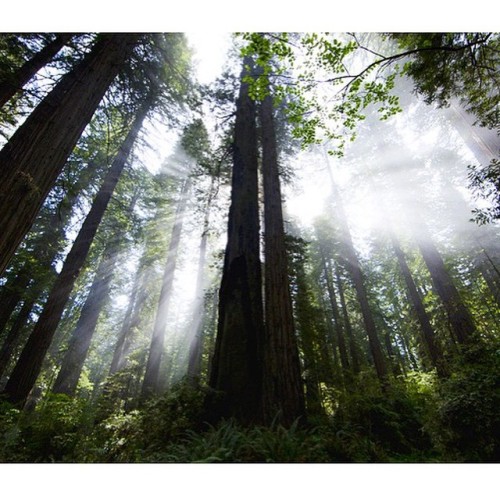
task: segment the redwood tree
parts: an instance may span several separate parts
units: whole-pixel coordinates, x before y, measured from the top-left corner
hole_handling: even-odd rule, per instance
[[[153,395],[158,394],[160,387],[160,368],[164,345],[164,341],[169,315],[169,306],[172,298],[174,274],[177,261],[180,240],[188,193],[190,188],[190,180],[188,179],[183,182],[181,190],[171,234],[163,276],[162,283],[148,355],[145,374],[142,386],[141,395],[143,399]]]
[[[72,334],[57,377],[52,389],[52,393],[61,393],[74,396],[88,351],[96,328],[100,313],[105,304],[109,294],[110,284],[115,267],[118,254],[117,242],[113,239],[103,253],[97,271],[86,300],[82,308],[76,327]]]
[[[67,159],[107,90],[126,60],[139,37],[135,34],[109,34],[100,36],[93,49],[76,67],[63,77],[51,92],[47,95],[19,128],[0,152],[0,226],[2,230],[0,237],[0,275],[4,271],[16,249],[31,226],[48,193],[53,186]]]
[[[60,33],[42,49],[31,58],[0,82],[0,108],[23,88],[26,83],[42,68],[52,61],[54,57],[71,39],[73,35],[69,33]]]
[[[326,158],[328,171],[330,175],[332,194],[336,208],[337,221],[341,229],[342,247],[342,261],[353,282],[357,299],[359,303],[367,336],[377,375],[383,386],[387,384],[387,366],[378,335],[377,328],[368,298],[366,283],[366,279],[361,268],[360,262],[354,247],[347,222],[347,216],[344,209],[340,193],[334,181],[327,157]]]
[[[37,379],[46,353],[49,347],[76,280],[82,268],[99,225],[132,149],[145,117],[151,105],[147,100],[137,114],[134,121],[103,182],[101,187],[94,200],[91,208],[66,258],[63,266],[52,288],[44,308],[4,390],[9,401],[18,404],[24,403]]]
[[[265,335],[263,345],[264,358],[263,397],[263,407],[265,418],[271,422],[278,410],[284,423],[290,424],[305,413],[304,390],[302,384],[298,352],[295,334],[286,248],[276,141],[273,113],[272,96],[267,94],[260,106],[264,200],[265,305]]]
[[[217,339],[211,369],[209,385],[221,393],[220,414],[249,422],[261,419],[262,365],[263,307],[262,302],[261,264],[259,253],[258,164],[255,102],[250,98],[248,84],[242,81],[236,105],[236,117],[234,129],[231,203],[228,222],[228,237],[224,260],[222,280],[219,295],[219,313]],[[242,78],[250,74],[252,63],[251,59],[245,57]]]

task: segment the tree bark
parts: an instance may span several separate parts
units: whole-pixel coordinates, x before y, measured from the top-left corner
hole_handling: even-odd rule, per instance
[[[130,34],[101,35],[90,54],[62,79],[19,128],[0,152],[0,225],[2,232],[0,239],[0,275],[4,271],[18,246],[30,228],[40,208],[62,169],[67,159],[111,83],[124,63],[138,37]]]
[[[96,232],[129,156],[148,110],[150,105],[146,102],[143,107],[138,113],[104,180],[102,185],[64,263],[63,267],[53,286],[43,310],[5,388],[7,399],[13,403],[22,405],[26,400],[39,374],[42,364],[76,280],[85,261]]]
[[[332,195],[335,201],[341,233],[344,265],[352,280],[355,288],[357,298],[361,311],[367,336],[377,375],[383,387],[387,385],[388,381],[388,375],[386,361],[383,354],[376,326],[369,302],[365,284],[365,280],[358,257],[355,251],[340,193],[334,181],[328,159],[325,153],[332,189]]]
[[[20,341],[23,332],[23,328],[26,324],[35,302],[35,298],[29,298],[31,299],[25,300],[2,345],[0,352],[0,380],[3,376],[7,369],[13,353]]]
[[[458,343],[464,344],[470,341],[472,336],[476,329],[472,316],[462,300],[459,293],[446,268],[442,258],[434,244],[428,231],[422,220],[414,220],[412,225],[414,237],[431,276],[434,287],[442,302],[447,314],[450,328],[454,337]]]
[[[12,98],[16,93],[20,91],[29,80],[31,80],[40,69],[47,65],[62,48],[74,35],[63,33],[58,35],[41,50],[11,74],[8,78],[0,83],[0,108]]]
[[[25,268],[22,268],[20,272],[11,280],[13,282],[7,281],[2,290],[0,297],[0,333],[3,332],[12,314],[21,300],[22,300],[23,294],[30,281],[30,277]]]
[[[161,384],[160,375],[160,370],[161,362],[164,346],[165,333],[169,317],[169,307],[172,295],[174,275],[177,261],[180,240],[188,194],[190,187],[190,179],[183,182],[178,203],[169,244],[158,305],[155,320],[141,393],[141,399],[145,400],[150,397],[159,393]]]
[[[301,371],[294,325],[292,304],[290,292],[288,267],[283,217],[275,131],[273,113],[272,97],[267,95],[260,106],[264,203],[265,299],[265,336],[263,348],[264,352],[263,405],[264,415],[268,422],[272,421],[278,411],[284,424],[291,424],[296,419],[305,415],[304,391],[301,379]]]
[[[112,278],[118,254],[117,246],[110,248],[106,248],[101,258],[96,274],[85,302],[82,308],[79,319],[70,339],[68,347],[63,359],[59,373],[52,389],[52,393],[61,393],[70,396],[74,396],[78,383],[98,321],[99,316],[105,304],[109,294],[110,283]]]
[[[259,255],[258,169],[255,115],[255,104],[248,95],[248,84],[242,82],[237,103],[233,147],[233,167],[231,201],[228,224],[228,239],[225,254],[222,279],[219,295],[219,311],[218,330],[209,383],[211,387],[222,393],[220,404],[216,411],[221,416],[233,416],[244,422],[258,421],[261,417],[262,371],[262,360],[263,312],[261,282],[261,265]],[[245,57],[242,77],[248,74],[247,67],[252,67],[252,61]]]
[[[477,266],[487,285],[496,304],[500,307],[500,276],[493,261],[492,260],[485,249],[481,247],[479,251],[479,254],[476,260]]]
[[[432,364],[436,369],[439,376],[442,377],[446,376],[447,372],[442,351],[435,337],[435,333],[412,276],[404,254],[392,230],[390,234],[391,243],[398,262],[399,267],[407,288],[407,292],[416,315],[421,329],[423,341]]]
[[[191,326],[191,330],[193,334],[189,349],[187,376],[193,382],[199,379],[201,371],[201,363],[203,338],[204,314],[203,308],[204,302],[204,288],[206,255],[208,239],[208,233],[210,218],[211,203],[215,192],[215,177],[212,177],[204,218],[203,229],[199,250],[198,268],[197,275],[195,296],[194,317]]]
[[[84,188],[88,186],[88,175],[79,175],[78,179],[55,210],[51,212],[44,209],[40,213],[36,226],[40,223],[43,231],[37,228],[35,236],[27,238],[26,244],[30,249],[29,255],[21,262],[16,262],[15,269],[9,271],[9,275],[0,295],[0,333],[4,330],[6,324],[18,303],[26,297],[29,285],[29,295],[36,293],[38,297],[49,286],[47,281],[55,276],[54,263],[56,256],[60,253],[65,242],[65,228],[72,215],[74,203]],[[95,165],[90,162],[87,171],[91,173],[95,170]],[[41,273],[37,270],[50,271]]]
[[[144,269],[140,266],[139,271],[135,278],[132,293],[123,323],[115,347],[113,357],[109,372],[109,376],[123,369],[132,344],[134,334],[136,330],[140,326],[141,315],[144,305],[148,297],[147,283],[150,283],[151,273],[151,269]]]
[[[345,372],[350,370],[350,365],[345,341],[343,325],[341,321],[339,309],[329,269],[322,251],[323,272],[326,280],[328,296],[332,312],[334,323],[341,364],[344,371]]]
[[[349,349],[351,357],[353,373],[357,375],[360,371],[360,358],[358,348],[357,348],[347,308],[344,290],[339,270],[337,265],[335,265],[335,277],[337,285],[342,312],[343,319],[346,333],[348,339]]]

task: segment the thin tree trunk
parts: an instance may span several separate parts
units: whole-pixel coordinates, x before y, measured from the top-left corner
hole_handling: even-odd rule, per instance
[[[327,285],[328,296],[332,312],[339,351],[341,364],[344,371],[350,371],[350,365],[345,342],[343,325],[341,321],[339,309],[329,270],[323,252],[322,257],[323,269]]]
[[[212,364],[214,356],[216,339],[218,322],[218,302],[219,298],[216,287],[213,287],[212,291],[211,310],[211,314],[208,322],[208,326],[207,330],[208,334],[206,340],[208,344],[206,348],[207,356],[206,370],[208,377],[212,371]]]
[[[201,371],[201,360],[203,339],[204,313],[204,287],[205,267],[207,243],[208,233],[207,235],[208,225],[208,221],[204,226],[204,230],[201,238],[199,254],[197,279],[196,284],[194,315],[191,330],[194,334],[189,348],[188,369],[187,374],[189,379],[195,381],[199,378]]]
[[[301,379],[300,365],[294,325],[292,304],[290,292],[288,267],[283,219],[282,205],[272,101],[272,97],[268,94],[260,105],[264,199],[264,217],[265,229],[264,234],[265,266],[265,331],[264,352],[263,407],[265,417],[270,423],[278,411],[284,423],[289,424],[305,414],[304,390]]]
[[[358,302],[360,306],[366,332],[368,337],[370,349],[378,378],[384,387],[387,385],[388,381],[387,365],[382,350],[376,326],[369,302],[365,284],[365,280],[358,257],[355,251],[347,221],[347,216],[344,209],[340,193],[334,181],[328,159],[327,155],[325,154],[328,170],[330,177],[333,197],[335,201],[338,215],[338,222],[341,228],[344,266],[351,277],[354,285]]]
[[[0,380],[4,374],[5,374],[13,353],[20,342],[23,331],[23,327],[26,325],[36,300],[32,298],[25,301],[24,302],[4,341],[0,350]]]
[[[496,268],[493,262],[484,248],[480,248],[480,253],[477,260],[478,264],[477,265],[487,285],[496,304],[500,307],[500,277]]]
[[[118,254],[117,246],[105,249],[86,300],[82,308],[77,324],[69,342],[68,348],[62,361],[61,367],[51,392],[65,394],[69,396],[74,396],[78,383],[98,321],[99,316],[105,304],[109,294],[110,283],[112,278]]]
[[[470,341],[472,335],[475,331],[475,325],[471,315],[462,300],[458,291],[453,282],[437,249],[432,241],[427,229],[422,221],[413,220],[413,234],[426,265],[430,273],[434,287],[442,302],[446,311],[453,336],[459,344],[464,344]]]
[[[447,113],[452,123],[455,127],[467,146],[477,159],[483,165],[488,165],[493,158],[498,158],[500,143],[497,131],[483,127],[473,125],[477,118],[472,114],[466,112],[457,99],[453,99],[450,107]]]
[[[143,276],[140,266],[135,275],[129,300],[118,338],[114,349],[113,356],[108,375],[112,375],[122,369],[125,359],[124,348],[131,333],[133,320],[134,311],[137,311],[136,304],[138,295],[142,289],[141,284],[141,279]],[[143,287],[144,282],[142,284]]]
[[[255,104],[248,94],[248,84],[242,82],[237,103],[233,147],[233,167],[231,201],[228,224],[228,239],[225,254],[222,279],[219,295],[219,307],[218,330],[210,377],[210,386],[223,394],[218,412],[222,416],[233,416],[247,422],[259,420],[261,415],[262,373],[262,338],[264,329],[261,281],[261,266],[259,254],[258,170]],[[252,61],[245,57],[242,77],[247,75],[246,67],[252,67]]]
[[[425,347],[432,364],[436,369],[439,376],[442,377],[446,376],[447,372],[442,351],[435,337],[435,333],[416,286],[412,276],[404,254],[392,230],[390,236],[393,249],[397,259],[400,270],[406,284],[407,292],[419,323]]]
[[[54,57],[73,36],[72,34],[67,34],[63,33],[58,35],[42,49],[29,60],[24,63],[21,67],[16,70],[5,80],[0,83],[0,108],[14,96],[18,92],[23,88],[26,83],[33,78],[38,71],[49,63]]]
[[[149,294],[147,285],[150,281],[152,276],[151,268],[143,269],[141,265],[139,273],[134,282],[134,287],[127,312],[116,344],[112,362],[110,367],[109,376],[123,369],[125,365],[127,357],[131,349],[134,335],[140,324],[141,318],[141,314]]]
[[[205,316],[204,305],[205,273],[207,244],[208,242],[208,234],[212,201],[216,191],[216,177],[212,175],[205,211],[202,235],[200,243],[195,296],[194,315],[190,330],[194,333],[189,349],[187,374],[189,379],[195,383],[199,378],[201,371],[201,364],[203,337],[204,317]]]
[[[295,284],[295,315],[299,333],[298,337],[302,358],[302,370],[305,388],[305,403],[309,414],[316,415],[323,413],[320,383],[325,374],[330,375],[333,370],[325,339],[320,339],[316,325],[312,320],[314,313],[312,302],[312,293],[308,283],[304,266],[304,261],[298,261],[296,265]]]
[[[0,239],[0,275],[4,271],[18,246],[30,228],[49,191],[53,186],[67,159],[111,83],[124,63],[138,37],[130,34],[102,35],[90,53],[74,69],[61,79],[52,91],[36,108],[19,128],[0,152],[0,225],[2,232]]]
[[[169,307],[172,295],[174,275],[177,261],[180,240],[188,194],[190,187],[190,182],[188,178],[183,184],[180,194],[172,230],[162,282],[162,284],[148,356],[141,394],[141,398],[144,399],[159,393],[161,384],[160,375],[161,358],[163,353],[165,333],[169,317]]]
[[[146,102],[143,107],[138,113],[130,130],[105,177],[102,185],[64,263],[63,267],[54,284],[44,308],[26,345],[13,371],[5,389],[9,401],[18,404],[24,403],[38,376],[46,353],[49,347],[76,280],[85,261],[93,239],[129,156],[148,110],[150,105]]]
[[[342,312],[345,329],[348,340],[349,348],[352,364],[353,373],[357,375],[360,371],[360,358],[358,348],[357,348],[347,308],[343,286],[338,267],[336,264],[335,269],[335,277],[337,285]]]
[[[12,280],[12,282],[8,281],[3,288],[0,297],[0,333],[3,332],[12,314],[16,307],[22,299],[24,292],[30,281],[30,277],[25,268],[22,268]]]

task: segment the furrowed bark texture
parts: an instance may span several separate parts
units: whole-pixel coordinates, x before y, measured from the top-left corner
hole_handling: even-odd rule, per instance
[[[210,386],[223,394],[218,413],[224,416],[233,416],[243,421],[257,421],[261,416],[262,366],[261,344],[264,327],[261,282],[261,265],[259,255],[258,169],[257,152],[257,141],[255,119],[255,105],[248,95],[248,85],[242,81],[237,106],[233,145],[233,169],[231,202],[228,224],[228,239],[225,254],[222,280],[219,295],[219,313],[218,330],[210,378]],[[252,62],[247,58],[244,62],[244,66],[251,66]],[[244,68],[243,75],[247,74]]]
[[[106,91],[124,63],[138,37],[130,34],[120,35],[102,35],[90,54],[59,82],[46,98],[42,101],[19,128],[0,152],[0,226],[2,230],[0,237],[0,275],[4,271],[21,241],[30,228],[40,208],[87,124],[88,124]]]
[[[304,390],[301,379],[301,371],[295,332],[289,282],[289,278],[283,219],[279,174],[273,113],[272,97],[268,95],[263,101],[260,108],[264,197],[265,286],[265,335],[263,347],[264,354],[263,405],[265,418],[271,422],[278,411],[284,423],[289,424],[305,414]]]

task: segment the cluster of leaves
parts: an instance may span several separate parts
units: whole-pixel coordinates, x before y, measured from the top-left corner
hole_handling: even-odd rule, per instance
[[[469,182],[469,186],[473,191],[477,199],[492,201],[493,205],[486,208],[477,208],[473,210],[473,219],[481,225],[493,222],[500,219],[500,198],[498,195],[500,192],[500,159],[492,159],[490,164],[486,166],[469,166],[468,178]]]
[[[365,118],[364,112],[369,106],[377,104],[381,119],[386,119],[401,111],[398,97],[392,93],[398,68],[392,74],[384,75],[379,67],[384,58],[380,56],[366,63],[366,67],[358,72],[352,63],[359,52],[366,53],[366,49],[360,45],[356,37],[336,37],[328,33],[281,34],[244,33],[240,35],[246,43],[242,51],[243,55],[253,57],[258,69],[244,79],[250,86],[250,95],[259,101],[270,91],[278,104],[283,103],[289,121],[292,126],[292,137],[301,141],[303,148],[320,143],[325,139],[333,141],[336,149],[330,153],[341,156],[348,140],[354,141],[356,125]]]
[[[421,462],[434,461],[434,454],[429,435],[424,431],[424,423],[429,397],[425,389],[430,381],[425,381],[423,390],[417,372],[409,386],[395,381],[387,393],[381,393],[379,387],[373,383],[372,377],[362,379],[361,384],[349,393],[340,394],[337,410],[332,419],[331,430],[340,441],[341,446],[340,450],[344,453],[346,461],[359,462],[398,462],[417,461]]]
[[[496,33],[399,33],[390,35],[411,58],[405,65],[404,72],[413,79],[416,91],[423,96],[428,103],[435,102],[442,106],[447,106],[453,97],[459,97],[467,110],[477,116],[481,125],[492,128],[498,127],[500,107],[500,95],[498,91],[498,67],[500,62],[499,47],[500,39]]]
[[[27,462],[31,463],[44,462],[73,462],[77,445],[81,442],[90,429],[93,417],[91,408],[84,399],[74,399],[62,394],[49,396],[34,412],[21,412],[10,404],[4,402],[0,408],[0,433],[2,440],[0,447],[0,462]]]
[[[497,462],[500,457],[500,417],[498,411],[500,403],[500,352],[496,346],[487,347],[477,344],[464,350],[455,365],[453,373],[449,379],[442,382],[434,395],[435,401],[428,419],[426,425],[435,445],[439,452],[453,461],[466,462]]]
[[[320,437],[314,430],[300,429],[298,420],[287,428],[275,422],[268,427],[259,426],[251,427],[242,427],[232,420],[221,422],[215,426],[209,426],[208,430],[200,433],[188,431],[183,439],[169,447],[166,451],[152,456],[154,461],[176,463],[308,463],[329,462],[329,458],[322,446]]]

